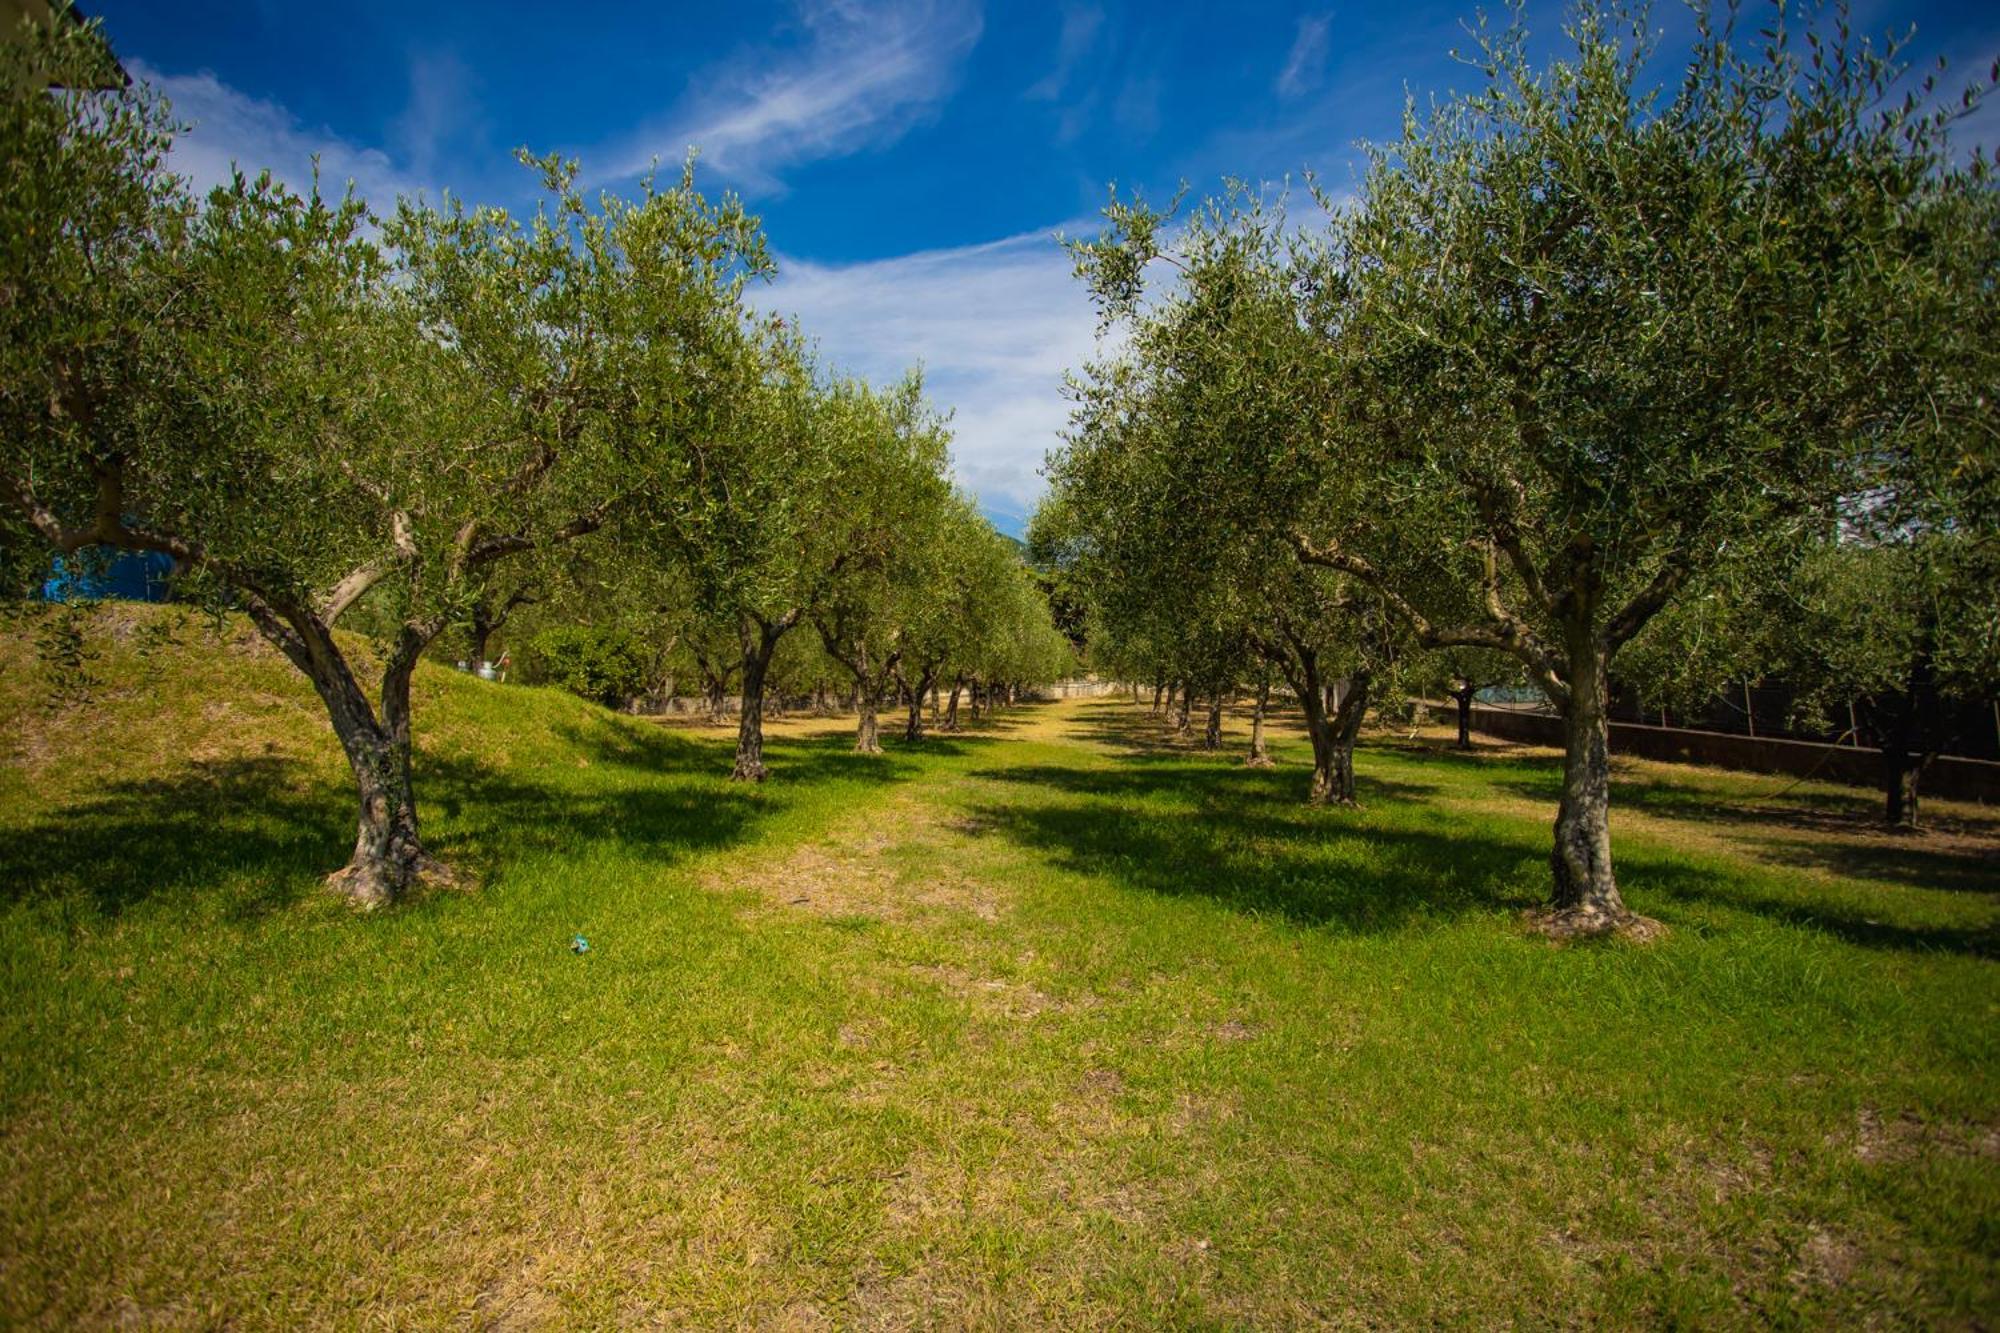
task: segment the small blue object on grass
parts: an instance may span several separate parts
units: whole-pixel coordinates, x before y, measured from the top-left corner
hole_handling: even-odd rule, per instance
[[[579,955],[587,952],[590,946],[586,938],[579,934],[574,936],[570,945],[571,952]]]

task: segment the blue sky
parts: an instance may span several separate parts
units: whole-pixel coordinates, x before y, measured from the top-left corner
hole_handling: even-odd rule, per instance
[[[939,404],[955,410],[957,470],[1001,525],[1015,531],[1042,488],[1036,471],[1065,419],[1059,377],[1092,352],[1095,322],[1051,236],[1087,230],[1110,181],[1164,199],[1181,180],[1210,191],[1227,175],[1275,182],[1309,167],[1337,190],[1354,181],[1358,140],[1393,136],[1406,89],[1422,98],[1469,86],[1471,72],[1450,57],[1476,4],[1417,0],[1392,5],[1014,3],[967,0],[794,0],[772,4],[303,4],[293,0],[99,0],[90,4],[133,73],[163,87],[191,129],[176,150],[176,167],[206,184],[236,162],[303,182],[311,156],[385,206],[399,192],[451,190],[475,200],[519,207],[532,201],[531,181],[510,157],[517,144],[580,156],[588,181],[625,190],[653,157],[675,164],[690,143],[700,144],[704,185],[737,190],[765,221],[782,273],[757,303],[798,315],[843,368],[887,380],[920,361]],[[1954,83],[2000,55],[2000,18],[1988,7],[1874,2],[1852,7],[1863,32],[1918,28],[1912,53],[1950,58]],[[1530,5],[1538,45],[1559,43],[1560,5]],[[1688,25],[1684,9],[1657,7],[1668,50]],[[1991,115],[1974,132],[1991,144]]]

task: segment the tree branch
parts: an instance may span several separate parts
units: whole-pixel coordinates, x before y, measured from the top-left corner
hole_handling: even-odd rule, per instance
[[[1562,663],[1544,647],[1528,626],[1498,608],[1497,589],[1488,579],[1488,611],[1500,610],[1492,624],[1440,629],[1388,583],[1386,576],[1367,561],[1331,546],[1318,547],[1301,533],[1292,533],[1292,544],[1300,561],[1347,573],[1367,583],[1392,611],[1410,625],[1424,648],[1475,647],[1505,652],[1524,662],[1535,674],[1540,685],[1559,706],[1567,706],[1568,689],[1562,680]]]

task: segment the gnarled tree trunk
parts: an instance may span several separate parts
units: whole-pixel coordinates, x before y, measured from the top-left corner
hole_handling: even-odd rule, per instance
[[[1203,740],[1203,749],[1210,751],[1220,750],[1221,745],[1221,732],[1223,705],[1223,692],[1218,689],[1213,694],[1210,701]]]
[[[1265,721],[1270,691],[1270,670],[1266,665],[1260,677],[1253,714],[1249,753],[1245,761],[1248,767],[1270,767],[1273,763],[1267,751],[1265,737]]]
[[[1368,671],[1357,671],[1349,678],[1333,717],[1327,722],[1332,764],[1330,800],[1334,803],[1351,807],[1358,804],[1353,754],[1361,723],[1365,715],[1370,694],[1371,676]]]
[[[879,692],[864,687],[858,691],[858,722],[855,752],[865,754],[880,754],[878,715],[879,703]]]
[[[915,688],[907,688],[908,708],[904,740],[911,742],[922,741],[924,734],[923,705],[925,696],[933,686],[935,668],[925,667]]]
[[[1567,934],[1596,934],[1616,929],[1632,920],[1615,883],[1609,838],[1608,685],[1605,657],[1594,643],[1572,643],[1566,707],[1564,771],[1551,860],[1554,881],[1552,924]],[[1587,630],[1572,636],[1582,640]]]
[[[955,678],[949,696],[949,701],[940,729],[946,732],[954,732],[958,730],[958,713],[960,696],[964,685],[964,677],[961,672]]]
[[[741,696],[737,745],[731,781],[763,782],[769,774],[763,760],[763,720],[765,685],[769,665],[783,631],[763,622],[746,622],[742,631],[743,653]]]
[[[261,631],[304,671],[322,700],[355,779],[358,802],[357,837],[348,865],[328,877],[328,885],[361,906],[374,907],[391,902],[423,878],[449,879],[445,869],[425,853],[420,838],[411,769],[410,681],[417,659],[432,635],[416,627],[406,627],[393,647],[383,675],[380,718],[353,676],[328,627],[311,614],[297,608],[281,619],[268,606],[252,605],[251,614]]]

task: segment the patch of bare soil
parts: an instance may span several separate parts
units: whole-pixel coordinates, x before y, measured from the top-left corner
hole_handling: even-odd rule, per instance
[[[915,792],[903,792],[865,811],[816,840],[771,857],[732,859],[705,878],[705,888],[752,891],[775,907],[806,911],[821,916],[905,921],[940,913],[967,913],[988,922],[997,920],[1008,905],[1009,894],[946,856],[913,856],[899,864],[889,853],[900,848],[934,848],[948,853],[954,844],[979,836],[987,827],[972,819],[937,819]]]
[[[1908,1112],[1887,1116],[1874,1107],[1863,1107],[1857,1114],[1851,1149],[1858,1160],[1872,1165],[1904,1163],[1928,1156],[1978,1157],[1988,1160],[2000,1160],[2000,1125],[1984,1125],[1962,1122],[1928,1122]]]

